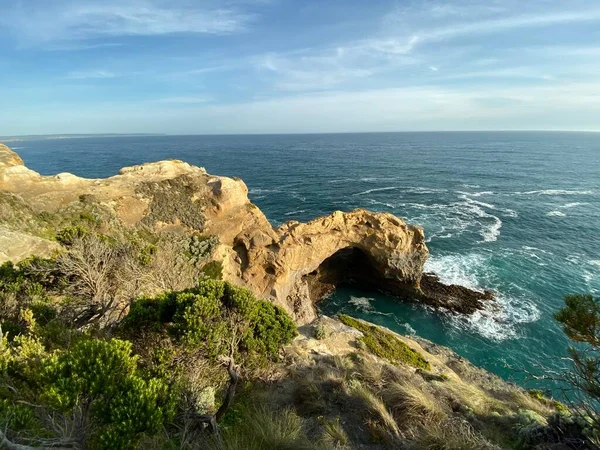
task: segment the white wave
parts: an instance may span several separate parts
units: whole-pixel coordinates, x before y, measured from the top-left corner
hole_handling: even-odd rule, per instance
[[[396,206],[393,204],[385,202],[378,201],[373,199],[368,199],[371,204],[376,205],[380,205],[385,206],[388,208],[394,209]]]
[[[251,194],[256,194],[275,193],[280,192],[280,190],[278,189],[269,189],[255,188],[251,188],[248,193]]]
[[[477,253],[472,253],[465,255],[457,254],[453,254],[441,256],[431,256],[426,262],[424,268],[424,272],[432,272],[436,274],[443,283],[462,285],[471,289],[478,290],[482,289],[478,280],[477,272],[482,270],[485,266],[487,259],[485,256]]]
[[[486,195],[486,196],[496,194],[492,191],[484,191],[471,193],[469,192],[459,191],[455,191],[460,194],[465,195],[472,197],[478,197]]]
[[[538,190],[522,192],[515,192],[511,194],[516,195],[548,195],[552,196],[567,195],[593,195],[595,191],[589,190],[571,190],[549,189],[543,190]]]
[[[481,230],[481,234],[483,238],[484,242],[492,242],[497,240],[500,235],[500,230],[502,226],[502,222],[501,219],[495,216],[490,216],[495,218],[494,222],[489,228]]]
[[[18,150],[26,148],[27,147],[20,146],[18,147],[10,147],[12,151],[13,150]]]
[[[373,192],[377,192],[384,191],[395,190],[399,188],[397,187],[390,186],[392,187],[387,187],[370,189],[365,191],[354,194],[352,195],[356,196],[368,194]]]
[[[411,323],[404,323],[400,325],[406,329],[406,330],[408,334],[412,335],[416,335],[416,330],[409,324]]]
[[[423,194],[431,194],[442,193],[448,191],[445,189],[438,188],[416,187],[409,187],[404,190],[404,191],[408,193]]]
[[[600,260],[590,260],[588,263],[591,265],[595,266],[600,267]]]
[[[293,210],[295,211],[291,211],[284,213],[284,216],[288,216],[296,214],[298,214],[306,212],[305,210]]]
[[[398,180],[399,177],[364,177],[359,179],[361,180],[359,181],[366,182],[386,182]]]
[[[547,213],[546,212],[546,216],[553,217],[566,217],[566,214],[560,211],[551,211]]]
[[[292,197],[301,201],[304,202],[306,201],[306,197],[299,194],[295,192],[290,192],[290,194]]]
[[[471,204],[485,207],[491,209],[496,209],[496,206],[492,204],[483,202],[476,200],[471,199],[468,194],[463,194],[458,197],[464,200],[469,204]]]
[[[351,296],[348,302],[362,312],[366,313],[370,313],[374,312],[374,308],[371,304],[371,300],[372,301],[376,300],[373,298],[363,297],[359,297]]]
[[[552,252],[541,249],[534,247],[526,246],[522,246],[522,249],[527,251],[534,252],[540,252],[544,254],[552,255],[553,254]]]
[[[559,208],[566,209],[573,208],[578,206],[589,205],[589,203],[587,202],[575,202],[571,203],[568,203],[559,207]]]
[[[329,180],[328,183],[336,184],[337,183],[341,183],[353,181],[357,180],[354,178],[343,178],[341,179],[337,179]]]
[[[518,324],[532,322],[539,319],[540,313],[533,301],[529,300],[525,294],[514,297],[495,291],[495,302],[488,303],[485,309],[468,316],[448,315],[450,322],[459,329],[467,328],[488,339],[499,341],[518,337]],[[464,255],[455,254],[438,257],[432,257],[425,263],[425,271],[430,271],[439,276],[441,281],[447,284],[458,284],[476,290],[481,290],[482,286],[488,289],[493,289],[493,272],[488,263],[489,256],[476,253],[472,253]]]
[[[515,298],[496,293],[495,304],[489,302],[484,309],[465,317],[454,316],[450,319],[458,326],[466,324],[468,328],[486,338],[495,341],[503,341],[509,339],[514,339],[519,337],[519,324],[535,322],[540,319],[540,311],[532,301],[522,298]]]

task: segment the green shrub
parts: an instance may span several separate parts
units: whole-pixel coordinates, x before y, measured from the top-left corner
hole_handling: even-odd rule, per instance
[[[222,269],[223,269],[221,261],[211,261],[204,265],[200,270],[203,277],[215,280],[222,280]]]
[[[109,341],[93,340],[84,340],[75,344],[70,350],[56,353],[44,362],[41,376],[44,393],[42,397],[48,405],[59,411],[69,413],[77,404],[90,405],[94,429],[91,441],[91,447],[105,449],[125,449],[134,448],[142,432],[152,434],[158,432],[165,421],[169,421],[174,413],[175,399],[164,381],[157,378],[143,379],[137,367],[137,358],[131,355],[131,342],[114,339]]]
[[[315,339],[320,340],[324,339],[326,336],[325,328],[323,323],[322,322],[318,322],[315,326],[313,331],[314,337]]]
[[[362,322],[356,319],[346,315],[341,314],[337,316],[341,322],[362,332],[364,336],[358,339],[374,354],[395,364],[399,363],[403,363],[426,370],[431,370],[430,364],[420,353],[413,349],[389,332],[384,331],[382,328]]]
[[[259,300],[247,289],[237,287],[225,282],[216,280],[202,280],[196,288],[174,293],[167,293],[154,298],[141,298],[132,303],[129,314],[123,321],[123,328],[126,332],[141,329],[156,331],[164,329],[178,341],[190,348],[202,350],[206,356],[213,357],[229,354],[233,342],[236,359],[251,359],[257,362],[276,359],[282,346],[290,342],[297,332],[294,324],[290,317],[280,308],[267,301]]]
[[[205,236],[195,235],[190,238],[188,246],[188,250],[190,259],[194,262],[200,262],[210,258],[220,243],[218,236]]]
[[[62,229],[57,233],[56,238],[57,241],[64,246],[69,246],[73,244],[76,240],[85,237],[89,233],[88,229],[84,227],[79,225],[69,226]]]

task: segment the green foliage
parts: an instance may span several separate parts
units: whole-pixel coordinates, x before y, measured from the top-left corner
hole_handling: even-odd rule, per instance
[[[45,324],[56,317],[56,310],[49,302],[49,297],[44,286],[52,282],[46,278],[42,271],[37,271],[33,268],[42,264],[46,264],[46,260],[31,258],[16,266],[9,262],[0,265],[0,325],[14,337],[24,331],[24,324],[22,318],[22,311],[28,308],[32,311],[40,324]]]
[[[196,288],[180,292],[163,294],[154,298],[142,298],[133,302],[129,314],[123,322],[124,331],[133,331],[143,329],[157,332],[164,329],[179,342],[190,348],[201,350],[207,356],[213,358],[233,352],[236,359],[251,359],[257,362],[276,359],[282,346],[290,342],[296,334],[296,328],[292,320],[283,310],[269,302],[258,300],[249,290],[237,287],[225,282],[216,280],[202,280]]]
[[[418,352],[413,349],[389,332],[386,331],[379,327],[365,323],[346,315],[341,314],[337,316],[341,322],[362,332],[364,336],[359,339],[372,353],[395,364],[402,363],[426,370],[431,370],[430,363]]]
[[[220,243],[218,236],[205,236],[195,235],[190,238],[188,246],[188,251],[190,259],[194,262],[198,263],[210,258]]]
[[[576,392],[581,394],[580,404],[575,406],[572,410],[580,419],[589,423],[589,427],[596,436],[600,436],[600,302],[600,298],[595,298],[591,295],[567,295],[564,300],[566,305],[555,314],[555,319],[562,324],[565,334],[577,345],[569,348],[573,369],[567,376],[567,381],[576,388]],[[564,405],[557,402],[555,406],[557,410],[563,409]]]
[[[143,379],[137,367],[137,358],[131,355],[131,342],[114,339],[109,341],[93,340],[80,341],[69,350],[55,353],[44,362],[41,378],[44,389],[43,398],[48,405],[59,411],[69,412],[78,404],[89,405],[97,427],[92,438],[92,445],[97,448],[106,449],[125,449],[134,448],[141,433],[153,434],[159,431],[163,423],[170,420],[174,413],[174,402],[167,385],[163,380],[157,378]]]
[[[211,261],[204,265],[201,269],[201,273],[203,277],[215,280],[222,280],[222,269],[223,269],[221,261]]]
[[[325,328],[323,323],[322,322],[318,322],[314,327],[313,333],[315,338],[315,339],[320,340],[324,339],[326,336]]]
[[[57,241],[64,246],[69,246],[73,244],[76,240],[84,238],[85,236],[89,234],[89,230],[81,225],[75,225],[73,226],[69,226],[62,229],[57,233],[56,238]]]
[[[564,298],[566,306],[564,307],[555,314],[555,319],[563,325],[563,329],[566,334],[572,341],[586,343],[597,347],[600,346],[600,298],[595,298],[591,295],[569,295]]]

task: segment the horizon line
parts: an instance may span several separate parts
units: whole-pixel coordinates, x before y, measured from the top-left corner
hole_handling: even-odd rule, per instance
[[[499,129],[477,130],[466,129],[462,130],[433,130],[410,130],[388,131],[342,131],[320,132],[258,132],[238,133],[234,132],[230,133],[62,133],[42,134],[12,135],[0,136],[0,142],[6,142],[28,140],[35,140],[35,138],[48,139],[72,139],[83,138],[138,137],[167,137],[190,136],[274,136],[297,135],[330,135],[353,134],[369,134],[434,133],[509,133],[600,133],[600,130],[548,129]]]

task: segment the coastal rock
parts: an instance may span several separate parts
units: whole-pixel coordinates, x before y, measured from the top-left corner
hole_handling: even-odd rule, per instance
[[[0,194],[15,197],[34,214],[58,213],[82,202],[92,202],[110,213],[113,220],[126,227],[146,227],[155,231],[168,230],[184,234],[195,233],[218,236],[220,245],[215,254],[222,260],[224,279],[246,286],[259,295],[285,308],[300,324],[312,321],[316,316],[315,304],[341,283],[356,283],[388,292],[404,300],[421,302],[461,313],[471,313],[483,307],[483,302],[491,298],[491,294],[473,291],[463,287],[443,285],[435,276],[423,275],[423,267],[428,255],[422,227],[407,224],[392,214],[371,212],[361,209],[350,212],[337,211],[307,223],[291,221],[277,228],[273,227],[261,211],[248,200],[248,190],[243,180],[209,175],[204,169],[176,160],[143,164],[121,169],[118,175],[104,179],[84,179],[71,174],[43,176],[27,168],[16,153],[1,144],[0,149]],[[32,254],[46,253],[55,244],[44,236],[28,236],[2,218],[0,213],[0,221],[5,229],[0,261],[21,259]]]

